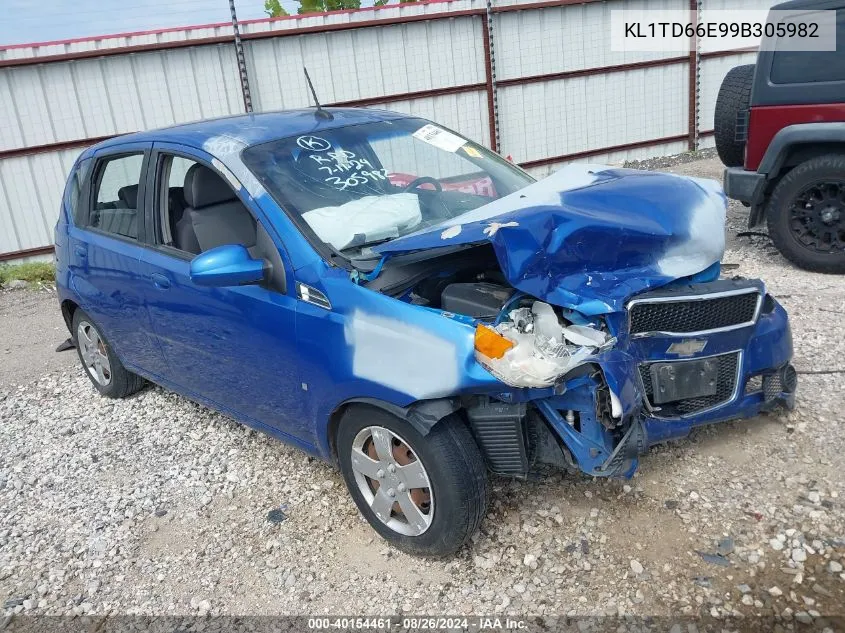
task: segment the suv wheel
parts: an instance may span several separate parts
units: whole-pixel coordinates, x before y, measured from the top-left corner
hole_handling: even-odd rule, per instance
[[[745,135],[745,129],[738,129],[741,125],[746,126],[745,120],[750,103],[750,98],[755,68],[755,64],[736,66],[728,71],[720,87],[715,107],[714,126],[714,133],[717,152],[723,164],[729,167],[740,166],[744,163]]]
[[[399,549],[412,554],[427,556],[443,556],[453,553],[465,543],[478,527],[486,511],[488,490],[485,462],[472,435],[459,418],[451,416],[439,421],[425,437],[406,422],[381,409],[360,406],[350,408],[341,421],[336,443],[341,472],[352,497],[364,517],[380,535]]]
[[[777,247],[785,257],[803,269],[826,273],[845,273],[845,156],[832,154],[817,157],[801,163],[784,176],[773,190],[767,206],[767,221],[770,236]]]
[[[74,313],[72,324],[72,331],[78,355],[83,368],[96,389],[103,395],[112,398],[123,398],[140,390],[144,384],[143,379],[125,369],[100,330],[82,309],[77,309]]]

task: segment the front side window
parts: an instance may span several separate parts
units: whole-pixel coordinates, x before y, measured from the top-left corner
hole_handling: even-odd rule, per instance
[[[259,238],[257,223],[230,185],[216,172],[206,165],[192,159],[162,153],[159,162],[159,193],[155,206],[157,210],[156,237],[159,243],[191,255],[195,255],[225,244],[241,244],[256,256],[259,250],[257,244]]]
[[[92,207],[89,214],[88,226],[109,233],[132,239],[138,239],[138,226],[139,206],[138,193],[142,174],[143,154],[136,153],[103,160],[97,167],[95,187],[92,197]]]
[[[242,155],[244,162],[279,204],[296,217],[322,241],[352,256],[371,245],[392,239],[453,218],[527,186],[534,180],[522,170],[475,143],[422,119],[408,118],[343,127],[295,136],[247,148]]]

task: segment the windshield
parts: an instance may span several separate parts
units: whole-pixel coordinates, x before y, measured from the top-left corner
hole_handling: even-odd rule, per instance
[[[407,118],[341,127],[282,139],[247,148],[241,155],[245,163],[276,201],[321,240],[350,257],[358,255],[370,246],[446,221],[525,187],[535,180],[519,168],[477,144],[423,119]]]

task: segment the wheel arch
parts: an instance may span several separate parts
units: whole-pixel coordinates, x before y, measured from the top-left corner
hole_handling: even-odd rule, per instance
[[[73,327],[72,329],[73,318],[76,311],[80,307],[77,303],[70,299],[66,299],[61,302],[61,312],[66,326],[72,337],[74,336]]]
[[[337,433],[342,419],[347,411],[352,407],[371,407],[383,410],[407,422],[423,436],[427,435],[439,421],[459,410],[462,406],[460,400],[456,397],[450,397],[417,401],[407,406],[400,406],[380,399],[365,397],[347,399],[338,405],[330,414],[327,430],[327,435],[330,452],[330,457],[333,461],[337,461]]]
[[[777,177],[783,169],[787,169],[810,158],[833,151],[845,150],[845,122],[826,122],[824,123],[814,123],[798,124],[787,126],[777,132],[768,147],[758,168],[758,173],[765,173],[770,180]]]
[[[765,179],[751,204],[751,212],[749,216],[749,227],[757,226],[763,222],[767,202],[773,190],[783,176],[800,163],[824,154],[837,153],[845,154],[845,122],[827,122],[789,125],[780,130],[771,141],[756,172],[765,175]]]

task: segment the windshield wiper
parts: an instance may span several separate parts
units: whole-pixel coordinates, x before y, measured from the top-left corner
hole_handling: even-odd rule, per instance
[[[343,253],[353,249],[363,249],[367,247],[373,246],[387,242],[397,238],[397,236],[392,236],[361,242],[356,242],[354,241],[349,245],[339,251]]]

